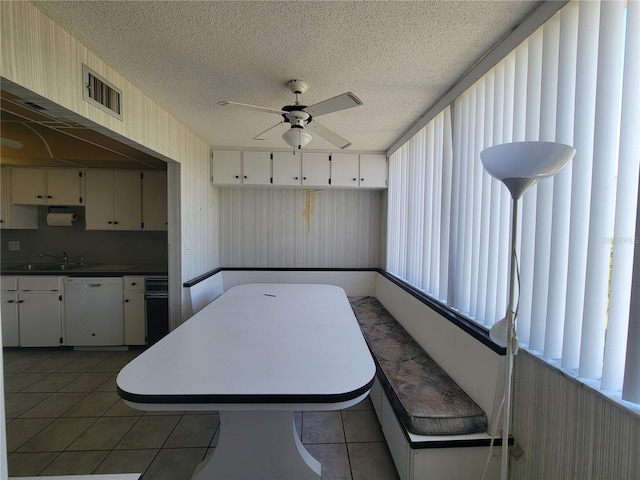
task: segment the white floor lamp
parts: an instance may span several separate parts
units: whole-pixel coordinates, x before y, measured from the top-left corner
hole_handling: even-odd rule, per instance
[[[517,305],[518,269],[517,253],[519,200],[528,188],[544,178],[552,176],[573,158],[576,152],[574,148],[560,143],[531,141],[510,143],[493,146],[481,151],[480,156],[484,167],[490,175],[501,181],[508,189],[512,198],[510,273],[507,311],[505,317],[494,324],[490,331],[490,337],[497,344],[507,348],[507,365],[505,375],[505,396],[503,414],[502,460],[501,469],[501,479],[506,480],[508,476],[508,443],[511,411],[512,375],[514,357],[518,350],[519,344],[516,332]]]

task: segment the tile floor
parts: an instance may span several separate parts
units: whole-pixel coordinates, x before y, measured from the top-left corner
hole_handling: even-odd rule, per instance
[[[141,473],[144,480],[174,480],[189,479],[196,466],[216,446],[219,418],[216,412],[183,413],[179,412],[142,412],[127,407],[117,395],[115,380],[117,372],[141,351],[79,351],[55,349],[4,349],[4,382],[9,476],[65,475],[99,473]],[[312,455],[322,462],[322,479],[369,480],[394,480],[398,477],[369,398],[357,405],[342,411],[296,413],[296,422],[303,443]]]

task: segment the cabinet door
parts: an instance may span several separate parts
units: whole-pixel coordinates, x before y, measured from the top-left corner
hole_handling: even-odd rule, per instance
[[[87,230],[113,230],[113,171],[109,170],[86,170],[85,186],[86,188],[86,204],[85,213]]]
[[[45,170],[36,168],[13,168],[11,181],[12,203],[16,204],[33,205],[46,205],[45,180]]]
[[[124,341],[125,345],[144,345],[146,342],[145,307],[144,291],[124,291]]]
[[[4,347],[19,346],[18,308],[17,295],[15,292],[2,292],[0,295],[1,308],[0,309],[0,314],[2,333],[2,344]]]
[[[359,187],[380,188],[387,188],[387,165],[386,156],[383,154],[360,154],[360,180]]]
[[[60,346],[61,331],[60,318],[60,301],[58,292],[44,292],[30,293],[20,292],[18,295],[19,334],[20,346],[25,347],[35,347]]]
[[[242,183],[249,185],[271,185],[271,152],[244,151],[242,155],[243,167],[243,174]]]
[[[301,165],[300,154],[295,154],[291,152],[274,152],[272,165],[273,171],[273,185],[301,185],[300,177]]]
[[[64,206],[73,205],[84,205],[83,198],[83,177],[82,170],[78,169],[47,169],[47,203],[50,205],[60,205]]]
[[[322,187],[328,187],[330,184],[330,155],[326,153],[303,152],[302,155],[302,185]]]
[[[220,185],[238,185],[242,183],[242,152],[238,151],[218,151],[216,150],[212,152],[211,175],[213,184]]]
[[[1,174],[0,195],[0,229],[38,229],[38,207],[30,205],[13,205],[11,197],[11,169],[3,166],[0,170]]]
[[[123,171],[117,170],[113,172],[113,181],[114,189],[113,194],[114,226],[114,230],[141,230],[142,219],[141,214],[141,171]]]
[[[358,187],[359,183],[359,158],[358,154],[335,153],[336,154],[332,154],[331,167],[331,185],[334,187]]]
[[[167,174],[163,171],[144,171],[142,181],[142,228],[146,231],[167,231]]]

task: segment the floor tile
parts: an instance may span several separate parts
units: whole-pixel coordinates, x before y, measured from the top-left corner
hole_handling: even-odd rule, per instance
[[[134,424],[138,421],[138,417],[101,417],[78,437],[68,448],[68,450],[78,451],[87,450],[112,450],[132,428]]]
[[[348,443],[347,446],[352,473],[353,480],[395,480],[399,479],[394,463],[385,442],[369,442],[367,443]]]
[[[101,362],[105,360],[106,356],[88,356],[86,355],[78,359],[63,366],[56,371],[61,372],[75,372],[82,373],[90,371],[94,367]]]
[[[5,399],[5,414],[6,418],[16,418],[35,406],[50,396],[50,393],[17,393]]]
[[[205,456],[207,448],[186,448],[184,449],[162,449],[158,454],[142,478],[142,480],[186,480],[190,479],[195,469]]]
[[[75,373],[52,373],[37,382],[36,382],[23,390],[25,392],[56,392],[77,378],[81,374]]]
[[[128,406],[122,399],[119,399],[109,410],[104,413],[104,416],[143,416],[145,412],[141,410],[138,410]]]
[[[378,423],[377,416],[373,410],[346,410],[341,412],[343,421],[345,437],[347,442],[366,442],[385,441],[384,436]]]
[[[75,360],[71,357],[65,356],[58,356],[44,359],[41,362],[34,365],[25,371],[29,373],[37,373],[41,372],[46,373],[52,373],[57,371],[61,368]]]
[[[35,357],[31,356],[21,356],[21,357],[9,362],[3,365],[3,371],[6,373],[20,373],[38,364],[42,361],[42,358]]]
[[[55,420],[52,418],[37,418],[35,419],[15,419],[8,422],[6,426],[7,452],[14,452],[27,441]]]
[[[117,374],[111,374],[111,375],[106,381],[96,388],[96,391],[117,391],[117,386],[116,382]]]
[[[351,474],[347,448],[344,443],[338,443],[334,444],[309,444],[304,446],[313,457],[321,463],[321,476],[322,480],[351,480]]]
[[[83,373],[75,379],[60,389],[59,392],[91,392],[97,389],[101,385],[107,381],[112,377],[112,373],[91,372],[93,373]]]
[[[219,415],[184,415],[180,420],[170,435],[163,447],[164,448],[208,447],[216,431],[219,427],[220,423]]]
[[[84,397],[81,401],[77,403],[63,414],[64,417],[97,417],[102,415],[112,407],[114,406],[119,399],[117,392],[91,392]]]
[[[5,380],[4,385],[4,389],[5,393],[19,392],[41,380],[48,375],[45,373],[18,373],[13,375],[9,378]]]
[[[21,418],[52,417],[58,417],[71,408],[85,397],[87,396],[87,393],[55,393],[50,395],[32,408],[20,415]]]
[[[8,462],[8,472],[10,477],[35,476],[39,475],[42,470],[48,466],[59,454],[59,452],[39,452],[37,453],[12,453],[8,455],[7,464]]]
[[[123,473],[144,473],[160,451],[157,449],[140,449],[138,450],[115,450],[111,451],[101,464],[97,467],[94,473],[97,474]]]
[[[90,371],[95,372],[109,372],[114,373],[118,372],[137,355],[114,355],[105,359],[101,362],[95,365]]]
[[[58,418],[48,426],[41,431],[20,447],[18,452],[40,452],[63,451],[97,420],[94,418]]]
[[[106,451],[97,451],[77,452],[69,451],[63,452],[40,473],[44,475],[87,475],[92,473],[110,452]]]
[[[161,448],[180,419],[180,416],[142,416],[139,420],[115,448],[118,449]]]
[[[342,424],[342,420],[339,411],[323,411],[321,412],[303,412],[302,429],[302,434],[301,439],[303,444],[312,443],[333,443],[344,442],[345,440]]]

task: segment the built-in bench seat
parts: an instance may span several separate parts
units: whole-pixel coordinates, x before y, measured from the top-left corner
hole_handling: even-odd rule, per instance
[[[356,317],[376,363],[380,384],[390,401],[399,420],[409,432],[420,435],[457,435],[483,432],[487,432],[487,415],[431,357],[420,346],[383,306],[375,297],[353,298],[350,301]]]

